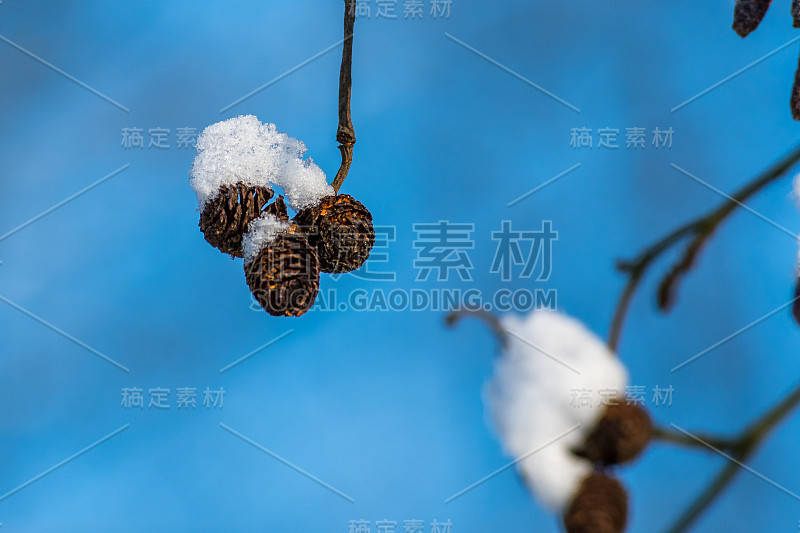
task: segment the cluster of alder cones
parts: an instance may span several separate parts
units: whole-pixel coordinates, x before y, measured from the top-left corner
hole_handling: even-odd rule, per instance
[[[626,490],[610,471],[613,467],[630,461],[639,456],[649,443],[652,433],[652,422],[646,410],[638,405],[619,402],[607,405],[604,414],[581,447],[573,451],[575,454],[588,460],[594,464],[595,471],[584,480],[565,513],[563,518],[567,533],[622,533],[627,525],[628,501]]]
[[[243,241],[251,222],[268,213],[286,225],[287,229],[279,233],[252,257],[246,258],[244,267],[247,283],[254,296],[267,313],[273,316],[300,316],[311,308],[319,290],[320,273],[345,273],[360,268],[368,257],[375,238],[371,212],[351,196],[336,194],[324,197],[315,205],[301,210],[291,221],[282,195],[269,203],[275,194],[269,187],[253,186],[240,182],[235,184],[220,186],[218,194],[206,203],[201,214],[199,225],[208,243],[232,257],[244,258]]]
[[[734,11],[734,18],[732,27],[737,34],[743,38],[755,30],[764,18],[771,4],[771,0],[736,0]],[[800,64],[795,74],[795,78],[790,101],[791,111],[794,120],[800,120]],[[793,27],[800,28],[800,0],[792,0],[791,7],[791,13],[793,20]]]

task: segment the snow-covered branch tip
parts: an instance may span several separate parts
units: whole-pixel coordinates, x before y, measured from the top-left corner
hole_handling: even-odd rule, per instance
[[[603,523],[607,529],[590,530],[617,533],[624,531],[627,518],[627,492],[605,467],[626,463],[637,457],[649,444],[653,426],[645,409],[622,398],[628,382],[627,369],[602,340],[575,319],[555,311],[537,310],[521,318],[511,314],[500,317],[479,309],[464,309],[449,315],[446,320],[450,326],[465,317],[475,317],[485,322],[504,345],[499,357],[495,361],[495,371],[484,392],[484,399],[492,421],[507,454],[518,459],[517,467],[526,485],[547,508],[561,515],[568,533],[579,533]],[[589,402],[575,403],[575,391],[589,391]]]
[[[332,183],[328,184],[324,173],[310,160],[303,160],[305,144],[280,132],[271,124],[261,124],[254,115],[238,117],[209,126],[198,138],[197,154],[190,172],[201,212],[200,227],[208,243],[232,257],[244,258],[246,279],[252,293],[267,313],[273,316],[301,316],[313,307],[319,288],[320,273],[340,274],[358,269],[366,262],[376,239],[372,215],[364,205],[350,195],[337,194],[351,167],[356,139],[351,117],[353,32],[355,21],[356,0],[345,0],[343,50],[339,81],[338,123],[337,138],[342,157],[342,163]],[[290,220],[282,195],[269,204],[275,194],[273,187],[282,188],[288,207],[297,212]]]
[[[224,253],[244,259],[246,281],[257,301],[272,316],[300,316],[312,308],[319,290],[320,273],[346,273],[360,268],[368,258],[375,239],[372,215],[366,207],[349,195],[337,195],[321,169],[310,159],[302,159],[307,147],[302,142],[278,131],[275,125],[261,123],[254,115],[234,117],[207,127],[198,138],[197,153],[190,174],[201,212],[200,227],[207,242]],[[293,219],[288,216],[287,205],[297,213]],[[269,203],[276,193],[274,187],[284,192]]]

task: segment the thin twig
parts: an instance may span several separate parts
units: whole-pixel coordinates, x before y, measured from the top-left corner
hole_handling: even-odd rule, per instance
[[[344,37],[341,68],[340,69],[338,108],[339,121],[336,139],[339,144],[342,160],[341,166],[332,183],[332,187],[337,194],[347,175],[353,159],[353,151],[356,140],[352,122],[350,105],[352,88],[351,74],[352,70],[352,56],[355,16],[355,0],[344,0],[345,5],[344,22]]]
[[[689,436],[671,429],[659,426],[654,426],[652,432],[652,438],[661,442],[690,447],[708,450],[707,447],[697,440]],[[718,449],[731,452],[738,451],[741,445],[738,438],[726,438],[700,434],[699,438]]]
[[[487,325],[495,336],[501,348],[505,348],[508,344],[508,334],[502,325],[498,317],[493,313],[480,308],[462,308],[448,314],[445,319],[445,324],[453,328],[462,318],[469,317],[473,317],[479,319]]]
[[[681,516],[676,523],[667,530],[670,533],[679,533],[687,530],[695,521],[717,497],[732,480],[740,467],[736,464],[731,462],[725,466],[720,473],[707,488],[691,505]]]
[[[647,270],[662,254],[691,236],[681,257],[661,282],[659,288],[659,306],[667,311],[674,301],[674,296],[679,282],[683,277],[695,264],[700,251],[723,221],[747,200],[765,187],[783,176],[790,167],[800,160],[800,145],[770,168],[740,189],[724,202],[707,214],[680,227],[644,250],[639,256],[632,260],[618,262],[617,269],[628,274],[628,279],[619,299],[613,317],[608,339],[608,343],[613,351],[617,350],[624,322],[627,316],[631,301]]]
[[[800,385],[797,385],[791,393],[761,416],[737,439],[729,449],[733,450],[732,457],[740,463],[744,463],[753,454],[769,435],[774,428],[800,404]],[[720,472],[707,487],[666,532],[671,533],[682,533],[690,527],[715,500],[732,481],[742,468],[735,462],[731,461]],[[707,441],[710,445],[719,448],[715,443]]]
[[[655,259],[685,237],[692,232],[697,223],[696,221],[687,224],[677,229],[648,248],[634,260],[629,262],[619,261],[616,269],[628,273],[628,279],[617,304],[612,322],[608,340],[608,344],[612,351],[616,351],[624,322],[628,312],[630,304],[635,293],[647,270]]]

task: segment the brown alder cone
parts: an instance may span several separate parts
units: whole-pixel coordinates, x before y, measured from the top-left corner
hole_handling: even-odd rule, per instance
[[[283,222],[289,222],[289,218],[287,208],[282,195],[279,195],[276,199],[265,208],[262,213],[270,214],[274,216],[279,220]]]
[[[744,38],[757,28],[765,16],[767,11],[770,6],[771,0],[736,0],[736,4],[734,10],[734,19],[732,27],[737,34]]]
[[[594,473],[584,479],[577,493],[564,516],[564,523],[567,533],[622,533],[626,526],[628,509],[627,494],[624,488],[616,479],[600,473]]]
[[[328,273],[345,273],[360,268],[367,259],[374,244],[375,234],[371,214],[366,207],[351,196],[342,194],[323,197],[317,206],[301,210],[295,217],[295,223],[303,229],[307,235],[310,244],[316,249],[320,265],[320,271]]]
[[[605,465],[611,465],[625,463],[637,457],[648,445],[652,434],[652,424],[649,414],[642,406],[619,403],[615,405],[608,405],[604,414],[595,427],[587,437],[581,448],[575,451],[576,454],[598,464]]]
[[[791,7],[791,12],[793,20],[793,28],[800,28],[800,0],[793,0]]]
[[[800,64],[796,71],[795,76],[790,102],[791,112],[794,120],[800,121]]]
[[[199,225],[207,242],[221,251],[234,257],[243,257],[241,246],[243,236],[247,226],[252,220],[260,216],[264,207],[273,196],[273,192],[268,188],[260,186],[250,186],[240,182],[232,185],[221,185],[217,196],[207,201],[201,214]]]
[[[247,283],[253,295],[266,312],[273,316],[300,316],[311,308],[318,293],[320,273],[316,253],[303,234],[294,227],[290,230],[278,234],[275,239],[266,245],[252,261],[246,261],[244,266]]]

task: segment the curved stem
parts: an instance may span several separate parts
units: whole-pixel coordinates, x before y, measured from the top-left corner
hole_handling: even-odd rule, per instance
[[[451,327],[458,323],[462,318],[469,317],[477,318],[486,324],[495,336],[501,348],[505,348],[508,344],[508,334],[502,325],[499,319],[495,314],[480,308],[463,308],[452,312],[446,316],[445,323]]]
[[[344,0],[345,5],[344,22],[344,34],[342,60],[340,71],[338,109],[339,120],[336,140],[340,143],[339,147],[342,158],[341,166],[332,183],[332,187],[337,194],[347,175],[353,159],[353,148],[356,141],[354,129],[352,122],[350,105],[352,88],[352,54],[355,18],[355,0]]]

